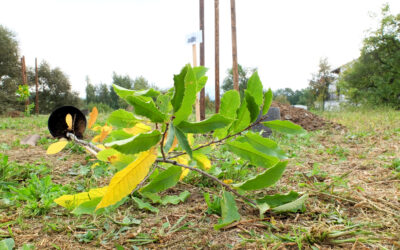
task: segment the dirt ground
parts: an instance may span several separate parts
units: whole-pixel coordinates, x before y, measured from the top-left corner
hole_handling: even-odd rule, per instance
[[[170,194],[187,190],[192,193],[187,201],[177,205],[159,206],[160,212],[156,214],[140,210],[131,202],[120,207],[115,213],[105,216],[74,216],[61,207],[55,207],[46,215],[34,217],[22,217],[20,208],[4,209],[0,208],[0,235],[7,235],[9,227],[18,248],[27,243],[34,244],[37,249],[114,249],[119,246],[129,249],[135,245],[144,249],[396,249],[400,249],[400,177],[390,166],[394,160],[400,157],[400,130],[392,129],[393,123],[376,124],[368,130],[355,126],[353,121],[338,117],[322,118],[303,110],[288,110],[281,105],[282,118],[295,121],[302,116],[307,118],[305,123],[312,123],[306,130],[317,130],[302,137],[282,138],[282,147],[288,151],[291,156],[289,165],[279,183],[267,191],[270,194],[295,190],[309,195],[304,213],[275,214],[267,212],[261,219],[257,210],[238,200],[241,220],[220,231],[213,230],[213,225],[218,222],[219,216],[206,214],[207,206],[204,201],[203,192],[218,193],[212,186],[200,187],[194,183],[182,183],[166,192]],[[51,167],[52,180],[56,183],[65,184],[72,182],[74,177],[66,178],[64,174],[76,163],[84,165],[90,160],[86,155],[65,151],[60,154],[50,156],[45,154],[45,145],[24,147],[14,146],[5,152],[11,161],[24,162],[44,162]],[[27,132],[32,133],[37,132],[43,137],[50,136],[44,128],[24,129],[25,133],[15,129],[0,130],[0,142],[9,144],[26,136]],[[124,225],[119,221],[128,216],[142,221],[139,225]],[[90,241],[82,242],[79,236],[86,235],[90,231],[94,236]],[[172,225],[178,222],[178,230],[173,230]],[[165,222],[172,226],[163,229]],[[398,122],[400,116],[395,114]]]

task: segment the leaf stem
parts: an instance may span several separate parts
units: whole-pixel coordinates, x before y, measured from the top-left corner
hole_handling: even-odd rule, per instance
[[[226,189],[234,194],[239,197],[255,206],[257,206],[257,203],[253,200],[246,197],[240,194],[234,189],[229,185],[223,182],[216,177],[198,168],[196,168],[182,164],[178,163],[177,161],[166,159],[157,159],[156,162],[161,162],[168,163],[195,171],[213,180],[222,186],[226,188]]]

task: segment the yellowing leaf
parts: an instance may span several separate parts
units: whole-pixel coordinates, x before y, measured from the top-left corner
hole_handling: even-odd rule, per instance
[[[157,152],[156,147],[154,147],[147,151],[140,153],[137,159],[122,170],[116,173],[111,180],[107,192],[99,203],[96,208],[97,209],[109,206],[114,204],[132,192],[137,185],[145,178],[149,171],[150,167],[155,161],[157,157]]]
[[[64,195],[54,200],[54,202],[61,206],[66,207],[64,208],[72,209],[87,201],[100,197],[104,196],[108,188],[106,185],[105,187],[93,189],[89,190],[89,192],[84,192],[72,195]]]
[[[148,132],[151,131],[151,127],[142,123],[139,123],[134,126],[135,127],[128,128],[124,128],[123,131],[130,134],[135,135],[142,133]]]
[[[91,166],[91,169],[93,169],[98,166],[99,166],[99,163],[98,162],[94,164]]]
[[[68,127],[67,129],[70,131],[72,131],[72,118],[71,114],[67,113],[69,114],[67,114],[65,120],[66,118],[66,123]]]
[[[170,153],[173,149],[174,150],[178,143],[177,137],[175,135],[174,140],[170,149],[169,150]]]
[[[233,180],[231,179],[226,179],[222,181],[226,184],[230,184],[233,183]]]
[[[92,140],[93,143],[96,143],[101,142],[107,137],[110,132],[111,134],[112,128],[112,126],[108,126],[107,124],[101,127],[101,131],[100,134],[95,136]]]
[[[190,133],[188,134],[187,135],[188,142],[190,146],[193,146],[194,141],[194,137],[193,134]]]
[[[102,150],[106,149],[104,145],[102,144],[97,144],[99,145],[95,145],[100,149]]]
[[[94,127],[90,130],[97,132],[100,132],[102,127],[98,125]]]
[[[182,166],[182,172],[180,176],[180,179],[178,180],[183,180],[188,174],[190,170],[186,168],[183,168]]]
[[[96,120],[98,115],[98,111],[96,107],[93,107],[93,108],[90,114],[89,113],[89,117],[88,126],[86,127],[90,128],[92,127]]]
[[[116,155],[112,155],[108,157],[107,156],[107,160],[112,164],[114,164],[114,163],[119,161],[120,159],[121,154],[114,154]]]
[[[211,162],[207,157],[206,155],[199,153],[195,152],[197,153],[193,153],[193,157],[196,161],[199,166],[204,169],[207,170],[211,168]]]
[[[58,153],[59,152],[68,144],[68,141],[64,140],[61,140],[57,142],[50,145],[47,150],[46,154],[50,154],[49,155]]]

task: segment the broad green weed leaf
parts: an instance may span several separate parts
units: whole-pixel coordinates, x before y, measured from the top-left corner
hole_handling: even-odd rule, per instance
[[[11,238],[7,238],[0,241],[0,250],[10,250],[14,249],[15,245],[15,243],[13,239]]]
[[[176,185],[179,180],[182,171],[180,166],[172,166],[167,169],[159,174],[148,184],[139,190],[141,191],[139,192],[157,193],[165,190]]]
[[[160,112],[155,105],[153,100],[149,97],[137,96],[127,96],[126,99],[127,102],[134,107],[134,112],[139,115],[146,117],[152,121],[153,122],[162,122],[166,119],[166,115]]]
[[[295,200],[299,197],[299,193],[292,191],[291,191],[287,194],[283,194],[267,195],[264,197],[260,199],[258,199],[255,201],[259,204],[267,203],[271,208],[277,207],[293,201]]]
[[[221,207],[222,219],[219,224],[214,225],[214,230],[218,230],[236,221],[240,221],[240,215],[238,211],[234,197],[230,192],[224,191],[222,196],[221,203]]]
[[[45,153],[49,155],[58,153],[59,152],[63,149],[65,148],[65,147],[68,143],[68,141],[66,140],[61,140],[57,142],[50,145]]]
[[[122,153],[127,154],[134,154],[145,151],[149,149],[158,143],[161,139],[161,133],[157,130],[155,130],[149,133],[143,133],[127,139],[112,142],[108,143],[105,144],[106,147],[111,147]]]
[[[112,205],[116,203],[132,192],[137,185],[145,178],[148,173],[151,166],[155,161],[157,157],[157,151],[155,147],[147,151],[140,153],[137,159],[122,170],[116,173],[111,180],[106,193],[101,201],[96,208],[96,210],[100,208],[105,207]]]
[[[233,186],[247,191],[254,190],[262,189],[270,186],[276,183],[281,177],[285,169],[288,162],[286,161],[284,162],[280,162],[275,165],[275,166],[268,169],[262,173],[242,183],[238,184],[233,184]]]
[[[277,120],[273,120],[275,121],[271,121],[263,122],[262,124],[267,127],[268,127],[273,130],[283,133],[290,134],[302,134],[306,132],[302,127],[298,125],[286,120],[285,121]]]
[[[87,192],[84,192],[72,195],[64,195],[54,200],[55,203],[68,209],[72,209],[76,207],[85,202],[92,200],[96,198],[103,197],[104,195],[107,191],[108,187],[106,185],[105,187],[92,189]]]
[[[288,203],[271,209],[273,211],[277,213],[293,212],[297,212],[298,211],[303,212],[306,210],[305,203],[308,197],[308,194],[306,194],[295,200],[293,201]]]
[[[219,128],[223,128],[230,124],[233,121],[219,114],[214,114],[209,118],[205,120],[198,122],[190,122],[182,121],[177,127],[181,130],[186,133],[206,133],[214,130]]]
[[[230,151],[243,158],[250,161],[254,165],[263,167],[267,168],[275,165],[279,160],[277,157],[266,155],[262,153],[254,148],[248,143],[246,142],[232,141],[226,143]]]
[[[114,127],[121,128],[133,127],[137,122],[138,124],[138,120],[132,113],[122,109],[120,109],[111,113],[107,120],[107,122],[114,126]]]
[[[186,201],[189,196],[190,196],[190,192],[186,190],[182,192],[177,196],[175,195],[169,195],[162,197],[161,203],[162,205],[173,204],[175,205],[181,202],[182,202]]]
[[[267,113],[272,103],[273,97],[273,95],[271,89],[269,89],[266,93],[265,91],[264,98],[264,102],[262,111],[262,115],[268,114]]]
[[[133,199],[136,203],[138,205],[139,209],[145,209],[150,211],[154,213],[158,213],[159,211],[159,209],[146,202],[145,202],[142,200],[136,197],[133,197]]]

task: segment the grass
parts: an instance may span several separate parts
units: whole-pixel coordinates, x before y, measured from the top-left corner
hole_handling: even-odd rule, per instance
[[[347,129],[341,130],[327,129],[293,137],[273,133],[273,137],[288,154],[290,163],[281,181],[276,185],[258,194],[260,196],[293,190],[309,194],[304,213],[275,214],[267,212],[261,219],[256,209],[252,209],[239,202],[238,206],[243,217],[239,223],[223,231],[215,231],[212,226],[218,222],[220,209],[215,201],[220,195],[220,189],[213,183],[192,173],[179,185],[163,193],[163,195],[176,195],[187,190],[192,194],[186,201],[173,205],[150,204],[159,210],[157,214],[139,208],[136,202],[130,198],[118,208],[108,210],[101,214],[75,216],[65,209],[55,205],[51,200],[65,193],[79,192],[107,184],[112,172],[106,164],[98,162],[81,148],[71,143],[61,153],[51,156],[45,154],[46,148],[55,141],[47,132],[47,116],[24,118],[0,118],[0,239],[13,238],[18,248],[26,244],[35,245],[37,249],[48,248],[64,249],[135,248],[204,248],[225,249],[229,248],[302,249],[340,248],[355,249],[366,248],[399,249],[400,213],[400,157],[399,153],[400,131],[400,112],[387,108],[371,110],[365,109],[321,113],[324,118],[344,125]],[[258,169],[247,162],[232,156],[230,152],[223,148],[219,150],[210,150],[213,166],[210,172],[222,179],[230,179],[239,183],[244,177],[255,173]],[[23,138],[35,132],[42,137],[35,148],[19,144]],[[106,116],[102,115],[99,124],[105,124]],[[207,204],[204,200],[204,195],[210,198]]]

